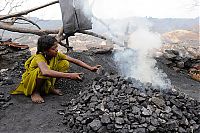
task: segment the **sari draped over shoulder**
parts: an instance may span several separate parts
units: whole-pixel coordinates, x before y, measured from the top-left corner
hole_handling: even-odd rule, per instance
[[[41,62],[47,62],[45,58],[42,54],[37,54],[33,55],[26,61],[24,66],[25,66],[26,71],[23,73],[22,78],[22,79],[19,85],[15,90],[10,93],[13,94],[25,94],[26,96],[31,95],[36,86],[36,79],[39,78],[46,79],[46,80],[42,89],[43,89],[46,94],[48,94],[50,89],[53,88],[56,80],[56,78],[49,77],[43,76],[39,67],[38,68],[38,63]],[[52,58],[49,63],[48,66],[49,69],[62,72],[67,72],[69,68],[69,63],[66,59],[66,55],[63,54],[58,52],[57,56]]]

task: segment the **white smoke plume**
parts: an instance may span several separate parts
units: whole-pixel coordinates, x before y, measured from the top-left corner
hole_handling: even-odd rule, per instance
[[[124,51],[116,52],[115,56],[115,60],[116,60],[120,68],[121,73],[125,76],[134,78],[144,83],[152,83],[153,86],[159,86],[162,88],[167,88],[171,86],[171,83],[166,74],[164,73],[156,67],[156,61],[154,57],[156,50],[154,49],[158,49],[162,44],[159,34],[154,33],[150,31],[148,27],[143,25],[144,26],[138,26],[138,29],[129,36],[128,47],[130,49],[125,49],[123,50]]]

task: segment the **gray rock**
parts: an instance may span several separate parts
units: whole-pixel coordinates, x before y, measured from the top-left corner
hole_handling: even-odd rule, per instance
[[[151,133],[152,132],[156,130],[156,127],[151,125],[149,127],[148,125],[148,129]]]
[[[96,131],[100,129],[102,125],[100,120],[96,120],[98,119],[94,120],[90,123],[89,122],[89,126],[93,129],[92,130]]]
[[[111,122],[109,115],[105,114],[103,114],[101,120],[102,123],[106,123],[107,124]]]
[[[140,101],[140,103],[146,100],[145,98],[138,96],[137,99],[139,103]]]
[[[133,106],[132,109],[132,113],[134,114],[138,114],[139,111],[140,113],[140,108],[136,107],[138,106]]]
[[[173,120],[166,123],[166,128],[169,130],[173,130],[179,127],[178,122],[175,120]]]
[[[125,93],[130,95],[132,93],[133,89],[129,87],[125,89]]]
[[[180,109],[178,109],[174,104],[172,107],[172,111],[177,117],[182,118],[183,115]]]
[[[184,128],[180,127],[179,126],[178,132],[181,133],[186,133],[186,130]]]
[[[124,119],[120,117],[116,117],[115,119],[115,123],[120,125],[124,123]]]
[[[164,108],[166,105],[165,106],[165,101],[162,99],[156,97],[152,97],[151,100],[152,102],[160,108]]]
[[[155,118],[151,118],[150,121],[151,119],[151,124],[156,127],[157,125],[158,127],[159,123],[157,119]]]
[[[115,128],[118,129],[122,129],[123,127],[123,125],[117,124],[115,124]]]
[[[143,107],[141,110],[142,110],[142,114],[145,116],[149,116],[153,113],[147,109]]]
[[[133,131],[136,133],[146,133],[146,129],[144,128],[138,128]]]

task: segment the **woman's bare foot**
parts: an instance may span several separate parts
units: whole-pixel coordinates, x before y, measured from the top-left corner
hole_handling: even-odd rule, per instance
[[[41,97],[39,93],[35,92],[33,92],[33,94],[31,96],[32,101],[35,103],[44,103],[44,99]]]
[[[52,88],[51,93],[57,95],[62,96],[64,94],[60,91],[62,90],[57,89],[53,89]]]

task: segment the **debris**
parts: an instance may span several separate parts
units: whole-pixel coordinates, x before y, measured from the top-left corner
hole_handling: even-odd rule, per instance
[[[23,45],[18,43],[10,42],[2,42],[0,45],[6,45],[10,47],[16,48],[25,49],[29,48],[29,46],[27,45]]]
[[[12,42],[12,39],[10,38],[3,38],[5,39],[0,39],[0,46],[7,46],[15,48],[25,49],[29,48],[28,45],[23,45],[18,43]]]

